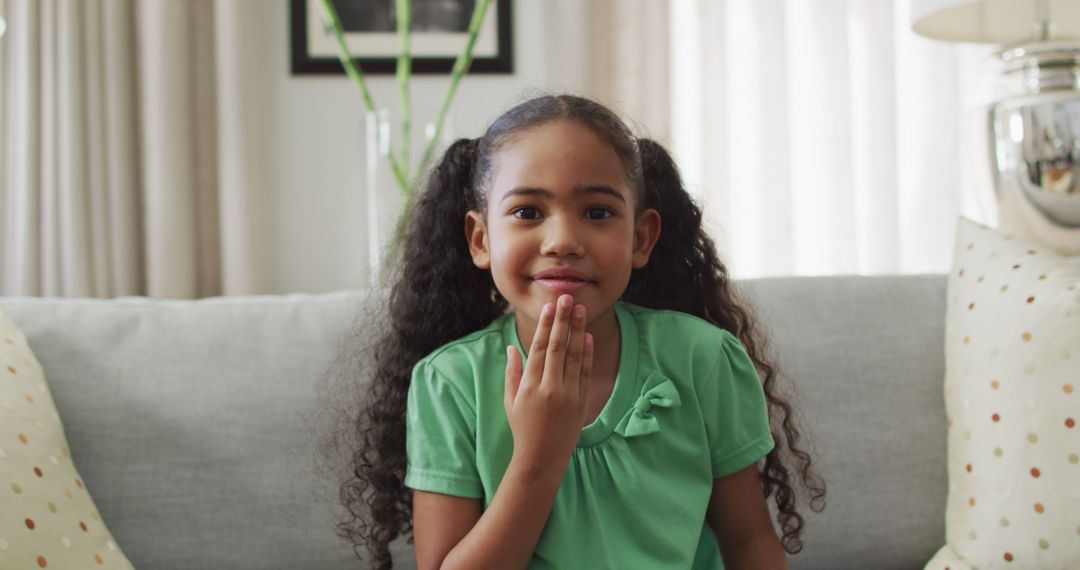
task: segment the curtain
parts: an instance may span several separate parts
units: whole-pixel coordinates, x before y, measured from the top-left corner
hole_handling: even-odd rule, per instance
[[[81,297],[149,296],[160,298],[195,298],[215,295],[260,293],[265,290],[263,140],[255,117],[259,84],[245,61],[257,53],[253,31],[265,23],[246,14],[255,0],[39,0],[7,1],[0,5],[9,26],[0,43],[0,250],[0,294]]]
[[[909,0],[606,0],[596,3],[586,17],[594,30],[589,91],[631,118],[643,132],[671,148],[690,189],[705,209],[707,224],[733,276],[744,278],[786,275],[921,273],[948,273],[958,215],[993,225],[997,216],[991,189],[984,120],[987,105],[1008,90],[986,60],[993,46],[946,44],[922,38],[910,31]]]

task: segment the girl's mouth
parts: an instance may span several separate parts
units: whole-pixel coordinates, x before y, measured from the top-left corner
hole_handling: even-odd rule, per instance
[[[533,279],[540,287],[552,293],[567,293],[578,290],[592,283],[584,280],[580,280],[565,278],[542,278],[544,279]]]

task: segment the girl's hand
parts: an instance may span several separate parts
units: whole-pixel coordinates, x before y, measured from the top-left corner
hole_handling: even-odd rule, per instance
[[[550,304],[544,305],[528,355],[527,367],[522,375],[521,357],[516,349],[508,346],[504,403],[514,442],[514,456],[528,465],[541,469],[557,469],[561,478],[585,421],[587,399],[593,356],[593,336],[585,332],[586,310],[584,305],[574,305],[572,295],[561,295],[557,302],[557,309]]]

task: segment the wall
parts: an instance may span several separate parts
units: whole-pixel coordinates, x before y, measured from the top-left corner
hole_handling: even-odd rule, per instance
[[[252,63],[262,69],[267,99],[252,103],[263,106],[267,194],[269,293],[316,292],[358,287],[366,282],[367,251],[364,200],[364,138],[363,103],[354,85],[344,76],[294,76],[290,74],[289,7],[285,0],[265,3],[264,24],[266,60]],[[584,9],[575,1],[514,0],[514,75],[474,75],[463,78],[451,109],[455,136],[477,136],[501,111],[533,90],[561,89],[586,92],[589,73],[581,53],[586,27]],[[432,119],[449,81],[442,77],[422,76],[413,81],[412,93],[415,125]],[[368,79],[376,105],[385,105],[393,114],[397,109],[397,87],[391,75]]]

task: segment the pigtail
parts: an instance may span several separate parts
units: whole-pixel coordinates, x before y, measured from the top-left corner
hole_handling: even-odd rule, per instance
[[[644,208],[657,209],[663,221],[661,235],[646,266],[633,272],[623,299],[648,308],[673,310],[695,315],[731,332],[740,340],[759,372],[769,411],[771,431],[776,444],[758,468],[765,498],[773,497],[782,534],[782,544],[788,553],[794,554],[802,550],[801,532],[805,522],[797,509],[797,495],[791,483],[793,468],[808,492],[810,508],[818,513],[824,508],[825,482],[813,469],[810,454],[800,447],[801,434],[795,420],[793,407],[776,385],[778,374],[775,366],[766,359],[767,339],[756,327],[750,305],[741,299],[730,281],[726,267],[718,258],[714,243],[702,228],[702,212],[684,189],[676,164],[661,145],[649,139],[639,139],[645,193]],[[784,460],[794,461],[790,469]]]
[[[411,492],[403,485],[406,467],[405,426],[406,400],[414,364],[439,346],[486,326],[505,311],[507,304],[497,293],[489,272],[474,266],[465,240],[465,212],[474,207],[471,188],[477,155],[477,140],[460,139],[452,144],[428,177],[427,187],[419,193],[398,259],[394,260],[387,314],[367,319],[367,327],[378,327],[371,357],[374,364],[364,404],[351,431],[357,442],[351,458],[352,473],[340,486],[340,497],[351,518],[338,524],[338,534],[352,543],[359,558],[361,546],[367,549],[371,569],[388,570],[393,566],[388,544],[402,534],[412,536],[412,513]]]
[[[440,346],[486,326],[505,311],[507,305],[495,288],[489,271],[480,269],[473,264],[465,234],[465,215],[471,209],[478,209],[473,192],[473,173],[478,153],[478,139],[459,139],[448,148],[442,160],[431,173],[427,187],[419,197],[406,236],[401,262],[394,265],[401,269],[396,277],[390,300],[390,314],[395,329],[410,333],[404,337],[417,356],[409,365],[410,370],[415,362]]]

